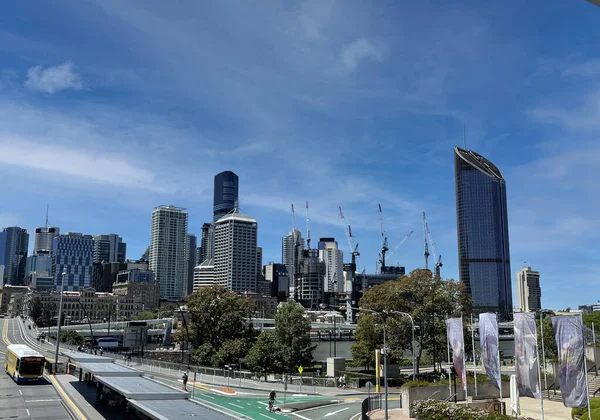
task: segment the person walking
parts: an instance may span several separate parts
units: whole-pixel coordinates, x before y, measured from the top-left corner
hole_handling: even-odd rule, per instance
[[[103,349],[104,348],[100,347],[100,356],[104,355],[103,354]]]
[[[276,397],[276,393],[274,389],[272,389],[269,395],[268,408],[270,412],[273,412],[274,410],[274,404]]]
[[[182,386],[182,390],[187,391],[187,386],[188,376],[187,372],[184,372],[182,376],[183,385]]]

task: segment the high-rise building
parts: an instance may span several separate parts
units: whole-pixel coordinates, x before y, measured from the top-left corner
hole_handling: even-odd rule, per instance
[[[264,266],[264,276],[265,280],[271,283],[271,296],[278,297],[279,302],[287,300],[289,295],[290,285],[290,278],[288,274],[286,266],[282,264],[274,263],[271,262]]]
[[[492,162],[475,152],[455,147],[454,151],[456,194],[457,228],[459,259],[459,278],[466,286],[466,290],[472,296],[473,309],[478,312],[497,312],[502,320],[512,320],[512,296],[506,192],[506,182],[501,172]]]
[[[187,256],[189,252],[187,244],[188,224],[188,215],[186,209],[180,208],[170,205],[166,206],[162,205],[155,208],[152,213],[151,242],[149,260],[150,268],[155,274],[156,281],[160,286],[160,293],[161,299],[180,301],[184,298],[187,287]]]
[[[115,234],[109,234],[105,235],[97,235],[93,237],[94,243],[94,263],[102,263],[125,262],[126,258],[126,243],[123,242],[121,237]]]
[[[256,264],[257,268],[256,269],[257,277],[257,281],[265,279],[264,278],[262,270],[263,251],[262,247],[257,247],[256,252]]]
[[[52,273],[56,290],[60,290],[62,283],[62,272],[66,273],[64,290],[72,291],[91,287],[94,252],[94,241],[92,236],[69,232],[65,235],[61,235],[54,238],[52,251],[53,257],[53,262]]]
[[[194,269],[196,265],[197,236],[188,233],[187,238],[188,251],[187,258],[187,266],[188,264],[187,273],[187,282],[186,295],[192,293],[193,291],[194,273]]]
[[[0,265],[5,265],[4,276],[2,280],[2,284],[20,285],[23,284],[25,277],[26,265],[29,243],[29,235],[26,229],[19,227],[6,227],[0,234]]]
[[[215,224],[215,242],[214,261],[215,283],[223,286],[235,292],[256,292],[257,246],[257,224],[256,220],[247,215],[239,214],[237,210],[218,220]]]
[[[56,227],[39,227],[35,229],[34,240],[34,244],[33,255],[37,254],[42,253],[50,254],[52,249],[53,238],[60,235],[60,228]]]
[[[237,175],[230,171],[225,171],[216,175],[214,179],[214,195],[213,218],[213,224],[215,222],[224,216],[234,211],[238,198],[238,189],[239,179]]]
[[[519,271],[517,273],[517,290],[518,306],[523,312],[536,311],[542,309],[541,300],[540,273],[531,269],[531,267],[524,267]]]
[[[193,290],[194,292],[200,288],[214,286],[215,282],[214,264],[212,259],[208,259],[203,262],[199,265],[194,268],[194,283]]]
[[[325,264],[320,261],[318,249],[311,249],[309,250],[304,250],[300,265],[300,271],[296,276],[297,290],[296,297],[304,307],[316,309],[323,300],[323,287],[325,275]]]
[[[342,251],[338,249],[338,245],[334,238],[321,238],[318,244],[319,256],[320,261],[325,264],[325,273],[323,289],[324,292],[335,292],[344,290],[343,263],[343,255]]]
[[[197,247],[196,249],[195,262],[195,266],[196,266],[200,265],[203,261],[202,260],[202,249],[201,247]]]
[[[291,287],[293,291],[295,277],[300,270],[300,264],[305,243],[300,231],[296,229],[282,238],[282,263],[285,265],[289,275]]]
[[[46,250],[41,250],[39,253],[29,256],[26,261],[25,276],[27,279],[30,273],[35,272],[45,272],[50,273],[52,270],[53,259],[51,254],[46,252]]]
[[[213,258],[213,225],[210,223],[205,223],[202,225],[201,246],[201,253],[200,260],[201,263],[207,260]]]

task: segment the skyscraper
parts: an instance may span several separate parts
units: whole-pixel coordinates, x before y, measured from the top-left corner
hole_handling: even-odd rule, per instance
[[[296,229],[297,230],[291,232],[282,238],[282,262],[286,267],[290,279],[291,291],[293,291],[295,275],[300,271],[300,262],[302,258],[302,253],[305,243],[300,231]]]
[[[325,264],[319,260],[319,253],[318,249],[312,249],[308,250],[304,250],[300,262],[299,273],[296,274],[296,285],[294,289],[295,298],[299,300],[303,306],[314,309],[318,308],[319,304],[323,303],[323,289],[325,274]]]
[[[319,254],[319,260],[325,264],[325,272],[323,290],[325,292],[329,292],[344,291],[343,263],[343,253],[338,249],[338,245],[334,238],[321,238],[318,244]]]
[[[4,265],[5,269],[3,275],[2,284],[22,285],[25,277],[26,264],[29,242],[29,235],[26,229],[18,227],[9,227],[0,232],[0,265]]]
[[[536,311],[542,309],[541,300],[540,273],[531,269],[531,267],[524,267],[519,271],[517,273],[517,288],[518,306],[523,312]]]
[[[93,237],[94,243],[94,263],[102,263],[125,262],[126,258],[126,243],[123,242],[121,237],[115,234],[109,234],[105,235],[97,235]]]
[[[240,214],[236,211],[223,217],[216,222],[214,235],[215,239],[214,266],[215,283],[223,286],[235,292],[256,292],[257,277],[256,273],[257,265],[257,224],[256,220],[247,215]]]
[[[60,228],[56,227],[39,227],[35,229],[34,240],[34,245],[33,254],[38,254],[42,253],[49,254],[51,253],[54,236],[55,237],[60,235]]]
[[[211,223],[204,223],[202,226],[201,246],[201,250],[200,263],[213,258],[212,252],[213,250],[213,227]]]
[[[74,291],[79,289],[88,288],[91,286],[94,251],[94,242],[92,236],[69,232],[65,235],[61,235],[54,238],[52,252],[53,259],[52,274],[54,278],[54,285],[56,290],[60,290],[62,282],[62,273],[66,272],[64,290]]]
[[[187,237],[188,252],[187,257],[187,266],[188,264],[187,273],[187,282],[186,295],[193,292],[194,274],[194,268],[196,264],[197,237],[192,234],[188,234]]]
[[[184,298],[187,287],[187,256],[189,252],[187,245],[188,223],[188,215],[186,209],[180,208],[170,205],[163,205],[155,208],[152,214],[151,240],[149,260],[150,270],[154,272],[156,281],[160,286],[160,295],[161,299],[180,301]]]
[[[475,152],[455,147],[454,151],[456,194],[458,252],[459,250],[459,279],[466,284],[467,291],[472,297],[473,309],[479,312],[497,312],[502,320],[512,320],[512,295],[506,194],[506,183],[500,171],[492,162]]]
[[[239,179],[237,175],[230,171],[225,171],[216,175],[214,179],[214,195],[213,218],[213,223],[229,213],[233,212],[234,209],[238,200],[238,185]]]

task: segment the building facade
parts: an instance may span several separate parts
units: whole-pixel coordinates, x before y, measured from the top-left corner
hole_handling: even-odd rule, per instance
[[[282,238],[282,264],[285,265],[289,275],[291,287],[293,288],[296,276],[300,271],[300,265],[302,258],[302,253],[304,248],[305,242],[300,231],[296,229]]]
[[[274,263],[271,262],[264,266],[264,277],[266,281],[270,282],[271,286],[271,296],[277,297],[279,301],[286,301],[290,294],[290,278],[288,274],[286,266],[282,264]]]
[[[343,255],[342,251],[338,249],[338,245],[334,238],[321,238],[318,245],[320,261],[325,264],[325,273],[323,289],[324,293],[331,292],[344,291],[343,260]]]
[[[40,253],[34,254],[27,258],[26,263],[25,276],[28,277],[30,273],[35,272],[46,272],[50,273],[52,270],[53,259],[51,253],[46,253],[46,251],[40,251]]]
[[[154,274],[151,270],[135,268],[131,268],[118,272],[114,283],[156,283]]]
[[[137,303],[141,305],[140,311],[149,311],[159,307],[160,292],[158,283],[144,282],[124,282],[122,283],[115,283],[113,286],[113,294],[118,297],[123,296],[136,300]]]
[[[200,288],[213,286],[215,283],[215,278],[214,263],[212,259],[209,259],[194,268],[194,283],[193,290],[194,292]]]
[[[325,275],[325,264],[320,261],[317,249],[303,250],[303,257],[301,263],[301,271],[297,276],[296,280],[297,284],[297,290],[296,295],[298,301],[306,308],[316,309],[323,300],[323,287]]]
[[[105,235],[97,235],[93,237],[94,243],[94,263],[101,263],[126,262],[126,243],[124,243],[121,237],[115,234],[109,234]]]
[[[155,274],[156,281],[160,286],[161,299],[176,301],[183,301],[187,287],[187,256],[189,252],[187,244],[188,224],[188,215],[185,209],[169,205],[156,207],[152,214],[151,239],[150,254],[149,258],[150,268]]]
[[[4,314],[8,312],[8,307],[10,302],[13,295],[20,294],[24,294],[28,292],[28,287],[24,286],[15,286],[6,284],[0,290],[0,314]],[[18,315],[17,313],[12,315]]]
[[[542,309],[541,300],[540,273],[531,269],[531,267],[524,267],[519,271],[517,273],[517,290],[518,306],[521,310],[523,312],[537,311]]]
[[[187,278],[186,295],[192,293],[193,291],[194,273],[194,269],[196,265],[197,236],[188,233],[187,238],[188,242],[187,243],[188,248],[187,261]]]
[[[213,259],[212,251],[213,253],[213,227],[211,223],[205,223],[202,225],[201,246],[200,264],[208,259]]]
[[[19,227],[9,227],[0,232],[0,264],[5,266],[2,284],[20,285],[24,283],[29,243],[29,235],[26,229]]]
[[[60,235],[60,227],[39,227],[35,229],[33,255],[37,254],[42,253],[50,254],[52,250],[53,239]]]
[[[93,266],[94,248],[94,242],[92,236],[69,232],[65,235],[61,235],[54,238],[53,243],[53,260],[52,273],[54,280],[55,289],[60,291],[62,282],[62,273],[66,273],[65,280],[64,290],[74,291],[91,287]]]
[[[214,261],[215,283],[236,292],[256,292],[257,266],[257,221],[249,216],[236,212],[227,215],[218,220],[215,225],[215,242]]]
[[[454,152],[456,195],[458,249],[459,253],[459,278],[466,286],[467,292],[472,296],[473,308],[476,312],[497,312],[501,320],[512,320],[512,295],[506,191],[506,182],[500,171],[492,162],[475,152],[455,147]]]
[[[216,175],[214,179],[214,191],[213,214],[213,223],[230,213],[233,212],[238,201],[238,191],[239,179],[237,175],[230,171],[225,171]]]

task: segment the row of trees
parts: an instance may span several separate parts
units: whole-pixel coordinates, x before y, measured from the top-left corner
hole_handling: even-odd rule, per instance
[[[57,316],[58,307],[54,301],[49,301],[46,305],[42,305],[40,298],[36,297],[31,301],[29,314],[30,316],[38,326],[46,326],[50,325],[54,317]]]
[[[245,359],[250,368],[263,374],[293,372],[299,365],[312,363],[312,354],[315,347],[311,344],[310,333],[311,324],[309,319],[305,318],[303,308],[293,301],[282,304],[277,311],[275,318],[275,331],[258,333],[253,326],[252,319],[256,311],[255,303],[223,287],[214,286],[200,289],[187,297],[189,339],[193,347],[193,357],[197,364],[221,367],[226,365],[237,366]],[[173,338],[174,341],[187,341],[187,328],[183,327]]]

